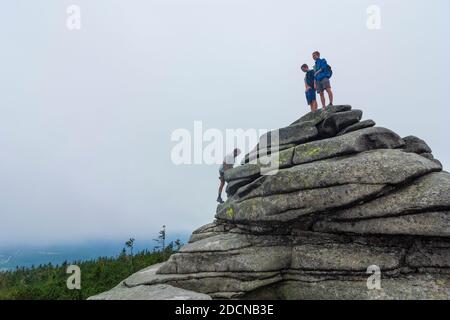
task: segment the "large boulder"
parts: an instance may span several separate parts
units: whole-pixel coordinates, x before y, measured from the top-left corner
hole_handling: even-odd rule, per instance
[[[226,202],[217,207],[215,221],[194,231],[188,243],[184,246],[165,263],[142,270],[124,280],[116,288],[93,298],[98,299],[206,299],[211,298],[224,299],[450,299],[450,174],[442,170],[442,165],[431,153],[429,146],[422,140],[412,136],[401,138],[391,130],[378,127],[370,120],[362,121],[362,112],[345,105],[332,107],[305,115],[287,127],[269,132],[245,158],[242,165],[227,171],[225,175],[229,197]],[[379,272],[380,286],[369,286],[373,272]],[[263,143],[267,136],[281,138],[276,142]]]
[[[166,263],[140,271],[122,282],[120,286],[105,294],[93,298],[98,299],[112,299],[124,297],[127,289],[131,298],[135,291],[152,290],[160,283],[169,288],[175,287],[191,291],[201,292],[214,298],[298,299],[302,298],[317,299],[412,299],[434,298],[447,299],[449,294],[448,274],[436,272],[426,272],[414,273],[416,269],[430,270],[445,269],[449,267],[449,260],[444,258],[449,254],[448,243],[420,239],[404,238],[399,241],[381,238],[373,239],[358,236],[332,235],[306,231],[292,233],[288,235],[255,235],[227,232],[202,239],[186,245],[179,253],[172,256]],[[382,290],[369,290],[367,286],[367,270],[369,266],[377,266],[382,272]],[[161,292],[160,297],[176,298],[180,296]],[[417,285],[423,285],[422,290],[418,290]]]

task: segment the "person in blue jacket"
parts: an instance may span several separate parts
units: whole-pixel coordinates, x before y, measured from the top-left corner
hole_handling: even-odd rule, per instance
[[[331,69],[326,60],[320,58],[320,54],[317,50],[311,55],[315,61],[314,72],[315,70],[315,88],[319,94],[321,99],[322,107],[325,108],[325,98],[324,91],[326,91],[329,99],[329,106],[333,106],[333,93],[331,89],[330,80],[332,73]]]
[[[301,70],[305,73],[305,77],[304,81],[305,85],[305,92],[307,103],[310,107],[312,112],[316,112],[318,108],[316,99],[315,82],[314,70],[310,70],[308,65],[304,63],[301,67]]]

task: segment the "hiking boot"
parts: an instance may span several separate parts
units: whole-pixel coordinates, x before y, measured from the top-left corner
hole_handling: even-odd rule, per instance
[[[222,200],[221,196],[218,196],[218,197],[216,201],[220,203],[220,204],[224,203],[223,198]]]

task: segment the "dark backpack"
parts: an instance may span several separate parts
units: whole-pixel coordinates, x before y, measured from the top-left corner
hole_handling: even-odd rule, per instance
[[[327,64],[327,71],[329,75],[329,78],[331,78],[333,74],[333,71],[330,65]]]

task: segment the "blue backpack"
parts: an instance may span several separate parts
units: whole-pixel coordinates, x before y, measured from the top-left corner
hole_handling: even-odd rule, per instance
[[[327,63],[327,66],[323,72],[329,75],[328,78],[331,78],[333,74],[333,71],[331,67],[328,63],[329,62],[325,62]]]

